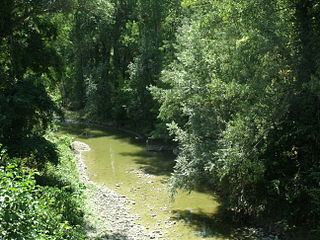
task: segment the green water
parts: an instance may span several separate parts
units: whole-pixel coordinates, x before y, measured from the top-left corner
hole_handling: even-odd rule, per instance
[[[219,205],[212,194],[197,192],[191,192],[190,194],[183,192],[179,192],[176,197],[174,202],[170,201],[166,187],[166,182],[174,164],[174,156],[169,154],[150,152],[146,151],[144,144],[137,142],[131,137],[115,130],[100,129],[72,125],[74,126],[63,127],[60,132],[66,134],[73,136],[76,140],[84,142],[91,147],[91,151],[83,153],[84,160],[87,166],[90,180],[114,190],[119,194],[127,196],[131,200],[130,207],[133,214],[140,214],[140,218],[139,223],[149,228],[149,230],[160,230],[165,233],[165,238],[169,240],[202,239],[214,240],[223,239],[227,239],[230,233],[231,227],[220,219]]]

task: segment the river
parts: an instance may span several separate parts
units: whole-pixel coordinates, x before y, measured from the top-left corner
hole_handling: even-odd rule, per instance
[[[91,151],[83,153],[84,161],[88,168],[88,172],[90,180],[113,190],[119,194],[124,195],[130,200],[131,208],[132,213],[140,216],[139,223],[147,227],[151,230],[157,229],[161,229],[164,234],[165,239],[172,240],[196,240],[200,239],[215,240],[228,240],[232,227],[221,219],[220,207],[213,194],[202,192],[192,192],[190,193],[179,191],[173,202],[170,198],[167,190],[166,183],[172,171],[174,163],[174,156],[169,153],[159,153],[146,151],[144,144],[136,140],[131,136],[122,132],[111,129],[99,128],[77,125],[70,125],[61,128],[60,133],[73,136],[76,140],[81,141],[87,144],[91,147]]]

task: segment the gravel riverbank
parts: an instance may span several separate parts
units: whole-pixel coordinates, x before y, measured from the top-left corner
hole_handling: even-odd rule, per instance
[[[148,228],[137,223],[139,216],[130,213],[129,203],[132,201],[125,196],[120,195],[104,186],[101,186],[89,180],[86,166],[82,157],[82,152],[86,151],[90,151],[90,147],[86,144],[81,142],[74,141],[71,146],[75,151],[77,159],[78,167],[81,179],[86,186],[85,192],[86,198],[86,206],[88,209],[89,214],[85,216],[88,223],[87,226],[87,234],[89,239],[96,240],[104,240],[108,239],[113,240],[147,240],[151,239],[160,240],[165,240],[163,233],[159,230],[153,231],[149,231]]]

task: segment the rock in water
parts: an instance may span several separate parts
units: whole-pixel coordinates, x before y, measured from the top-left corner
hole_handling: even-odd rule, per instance
[[[76,141],[75,141],[71,143],[71,147],[73,150],[81,152],[82,151],[90,151],[91,149],[88,145],[82,142]]]

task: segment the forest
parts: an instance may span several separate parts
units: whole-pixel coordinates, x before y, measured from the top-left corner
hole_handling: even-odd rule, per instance
[[[189,191],[205,186],[217,195],[227,214],[233,216],[234,221],[262,223],[277,229],[284,234],[303,231],[308,233],[308,239],[320,239],[320,0],[312,0],[123,0],[1,0],[0,12],[0,239],[73,239],[77,240],[86,239],[82,224],[82,186],[78,179],[74,160],[69,147],[71,139],[54,135],[58,119],[71,118],[105,123],[134,130],[149,138],[168,139],[178,145],[174,169],[169,182],[170,194],[174,195],[180,188]]]

